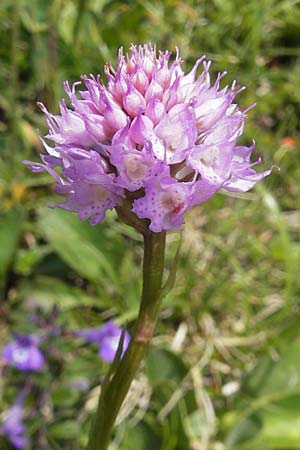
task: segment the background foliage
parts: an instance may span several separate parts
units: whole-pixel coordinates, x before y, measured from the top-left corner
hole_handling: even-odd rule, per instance
[[[136,379],[121,415],[112,448],[123,450],[285,450],[300,449],[300,317],[299,308],[300,150],[299,123],[300,9],[299,0],[197,0],[136,1],[96,0],[2,0],[0,6],[1,33],[0,100],[0,200],[1,204],[0,237],[1,340],[9,341],[11,330],[30,331],[26,316],[37,307],[46,313],[56,304],[60,311],[59,321],[71,329],[98,325],[111,317],[117,317],[119,325],[131,324],[137,313],[140,287],[139,275],[142,249],[139,236],[116,221],[112,213],[106,222],[94,228],[63,211],[46,209],[46,205],[56,202],[48,175],[33,175],[19,163],[24,159],[37,159],[41,147],[35,130],[46,131],[44,120],[34,102],[45,101],[50,111],[57,112],[63,80],[75,81],[84,73],[100,73],[106,60],[115,63],[118,46],[153,41],[162,49],[179,47],[188,69],[203,52],[213,60],[213,71],[228,70],[227,83],[235,79],[249,88],[238,97],[243,108],[257,101],[257,107],[250,112],[243,143],[249,144],[255,136],[258,151],[263,151],[266,167],[275,164],[281,168],[253,191],[241,196],[219,194],[187,217],[176,287],[164,302],[155,338],[144,369]],[[42,390],[45,386],[51,395],[37,414],[31,416],[27,427],[41,449],[77,450],[85,446],[90,416],[96,402],[99,380],[107,368],[92,350],[69,340],[55,344],[60,350],[59,363],[38,379]],[[70,380],[88,379],[90,388],[83,393],[70,387]],[[6,386],[1,403],[3,411],[12,402],[14,391]],[[168,260],[171,265],[178,236],[170,234]],[[17,372],[10,372],[10,384],[17,382]],[[0,449],[10,449],[3,438]]]

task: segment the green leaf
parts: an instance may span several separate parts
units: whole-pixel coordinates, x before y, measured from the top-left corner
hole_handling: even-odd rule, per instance
[[[299,357],[300,347],[300,338],[298,337],[282,353],[278,361],[274,361],[270,358],[264,357],[245,382],[244,393],[252,391],[255,396],[241,412],[240,417],[228,434],[226,441],[226,449],[240,449],[241,445],[253,443],[249,449],[255,448],[254,443],[264,444],[266,449],[280,449],[285,450],[300,449],[300,361]]]
[[[62,311],[78,307],[89,306],[105,306],[101,298],[90,296],[78,288],[71,286],[56,278],[44,276],[38,276],[33,280],[24,280],[20,287],[21,297],[28,297],[35,300],[34,301],[46,310],[50,310],[55,305],[59,305],[60,310]]]
[[[111,262],[112,256],[116,257],[120,256],[120,250],[116,248],[118,244],[110,239],[108,226],[104,224],[100,224],[93,228],[89,223],[79,221],[76,215],[62,210],[56,210],[44,211],[39,220],[40,226],[46,237],[60,257],[72,268],[79,274],[91,281],[97,282],[105,276],[109,278],[117,285],[117,279],[116,270]]]
[[[16,251],[22,228],[23,211],[19,210],[14,210],[4,214],[0,214],[0,243],[1,241],[0,250],[0,287],[2,290],[5,285],[5,278],[8,270],[13,260],[14,255]]]
[[[52,398],[53,404],[57,407],[65,407],[74,405],[78,400],[82,394],[79,389],[73,389],[66,386],[57,386],[52,392]]]
[[[269,358],[263,358],[260,363],[249,377],[248,382],[250,385],[252,377],[257,377],[257,374],[260,373],[260,382],[258,385],[256,382],[252,383],[253,387],[258,395],[263,396],[275,394],[282,392],[293,392],[296,390],[300,390],[300,360],[299,356],[300,352],[300,339],[298,336],[294,341],[289,343],[288,347],[284,349],[278,360],[274,361]]]
[[[46,435],[48,443],[50,446],[52,450],[62,450],[62,449],[50,435],[46,433]]]
[[[292,449],[300,449],[300,394],[296,395],[292,395],[271,404],[262,409],[260,413],[261,419],[263,423],[263,427],[261,431],[261,438],[273,449],[279,449],[286,450],[287,448]]]
[[[152,385],[155,386],[164,383],[174,383],[175,387],[179,383],[187,372],[187,369],[182,360],[175,354],[167,350],[163,349],[152,348],[148,353],[146,360],[146,369],[148,377]]]
[[[244,449],[254,449],[261,448],[265,450],[277,450],[275,449],[285,450],[300,449],[300,392],[299,394],[287,396],[282,399],[268,402],[254,413],[238,421],[226,440],[226,449],[233,449],[237,450]]]
[[[38,264],[50,251],[49,246],[38,246],[38,245],[31,248],[21,249],[18,250],[14,264],[13,269],[16,274],[26,276],[30,275],[34,270],[34,269]]]
[[[136,426],[132,427],[127,427],[127,431],[122,441],[122,445],[121,450],[149,450],[161,448],[160,440],[151,428],[144,422],[139,422]]]
[[[61,420],[57,422],[50,425],[48,429],[49,433],[50,436],[57,439],[74,439],[78,436],[80,429],[80,428],[78,424],[75,420],[68,419],[70,420]]]
[[[259,433],[262,427],[261,421],[257,416],[253,414],[253,415],[240,419],[235,425],[228,435],[226,439],[226,449],[231,449],[235,448],[244,443],[250,440],[253,441]]]

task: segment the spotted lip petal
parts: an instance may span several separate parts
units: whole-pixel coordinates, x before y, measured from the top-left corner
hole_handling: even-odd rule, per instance
[[[141,198],[134,200],[133,210],[139,218],[147,218],[151,220],[149,227],[150,231],[157,232],[172,229],[181,229],[184,222],[183,215],[191,205],[194,193],[194,183],[181,183],[175,179],[170,177],[167,171],[158,176],[155,181],[148,184],[145,188],[145,195]]]
[[[129,54],[124,55],[123,48],[119,50],[118,61],[116,69],[107,64],[104,71],[107,82],[103,83],[98,75],[83,76],[71,86],[65,81],[64,87],[71,104],[69,108],[63,99],[60,104],[60,114],[52,115],[43,104],[39,105],[45,116],[50,130],[46,137],[54,147],[42,140],[47,155],[41,155],[42,163],[24,162],[35,172],[47,171],[55,180],[57,192],[65,196],[66,200],[56,206],[78,213],[80,220],[90,219],[92,225],[104,220],[106,210],[118,206],[119,214],[124,199],[124,215],[129,203],[137,217],[150,220],[150,230],[157,232],[169,229],[180,229],[184,221],[183,215],[190,207],[204,202],[222,188],[237,191],[247,191],[271,171],[256,172],[250,160],[253,147],[238,147],[237,142],[243,131],[247,110],[241,111],[233,100],[244,88],[238,88],[235,81],[229,86],[219,87],[226,72],[220,73],[214,83],[210,78],[210,62],[203,57],[197,60],[191,71],[185,75],[178,49],[175,58],[171,63],[171,51],[157,52],[155,46],[147,44],[142,46],[131,45]],[[82,82],[83,88],[77,89]],[[183,201],[178,200],[181,195]]]

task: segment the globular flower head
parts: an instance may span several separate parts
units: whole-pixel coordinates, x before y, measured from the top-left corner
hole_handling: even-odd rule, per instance
[[[16,335],[14,340],[12,341],[4,347],[2,355],[3,359],[6,363],[11,365],[22,371],[30,371],[35,372],[40,371],[43,367],[45,363],[44,357],[42,353],[38,347],[38,338],[33,335]]]
[[[130,202],[131,212],[153,232],[171,229],[180,229],[184,221],[182,216],[190,207],[203,203],[221,189],[243,192],[248,190],[271,172],[256,172],[252,167],[261,160],[252,163],[250,159],[253,147],[237,147],[237,141],[242,133],[247,110],[242,112],[234,102],[236,94],[242,90],[233,82],[231,86],[220,88],[220,82],[226,73],[219,74],[215,82],[211,82],[209,73],[210,63],[203,57],[198,60],[190,72],[185,74],[183,70],[183,62],[178,53],[171,62],[171,52],[157,52],[151,44],[137,47],[133,45],[126,56],[120,48],[116,70],[108,64],[105,68],[106,83],[101,81],[100,76],[81,76],[85,88],[76,94],[77,82],[71,87],[65,82],[65,90],[70,99],[71,107],[67,107],[64,99],[60,106],[60,114],[54,116],[41,104],[41,109],[46,115],[49,131],[46,137],[52,146],[43,141],[47,155],[42,156],[42,163],[27,163],[33,171],[47,171],[55,178],[57,191],[66,196],[66,200],[57,206],[77,213],[81,220],[90,219],[92,225],[104,220],[106,210],[117,207],[120,217],[125,216]],[[59,167],[59,174],[54,170]]]
[[[114,321],[109,321],[101,327],[97,328],[93,328],[82,330],[77,331],[76,335],[91,343],[96,343],[98,347],[99,356],[105,361],[109,362],[113,361],[119,345],[120,339],[122,335],[123,329],[115,325]],[[130,341],[130,337],[129,333],[125,330],[122,351],[122,357],[125,352],[128,346]]]

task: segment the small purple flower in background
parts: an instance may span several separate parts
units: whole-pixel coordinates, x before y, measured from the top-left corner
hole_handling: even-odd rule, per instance
[[[82,330],[76,332],[77,336],[82,338],[88,342],[98,344],[99,348],[98,352],[100,357],[105,361],[110,362],[114,359],[119,343],[123,329],[115,325],[113,321],[110,321],[101,327]],[[129,333],[126,330],[124,334],[124,339],[122,353],[122,357],[128,346],[130,339]]]
[[[114,325],[113,321],[109,321],[102,327],[103,335],[101,340],[99,344],[99,354],[102,359],[109,362],[113,360],[117,350],[122,333],[123,329]],[[122,352],[122,356],[123,356],[128,346],[130,341],[130,335],[126,330],[124,334],[124,339]]]
[[[23,398],[17,399],[15,403],[8,409],[1,428],[0,429],[1,434],[5,435],[14,448],[18,449],[22,449],[26,448],[27,444],[27,438],[25,435],[25,427],[23,421],[24,412],[23,411]]]
[[[110,64],[105,66],[106,85],[101,81],[100,76],[80,77],[85,86],[76,96],[77,81],[71,88],[66,81],[64,88],[71,101],[72,110],[62,99],[59,115],[52,115],[43,104],[39,105],[45,114],[50,131],[45,137],[53,143],[53,148],[43,141],[47,154],[41,156],[42,163],[24,162],[35,172],[47,171],[55,178],[57,192],[66,196],[66,200],[56,206],[76,213],[81,221],[90,218],[90,223],[94,225],[103,220],[107,209],[117,207],[120,217],[125,217],[128,207],[140,219],[148,219],[150,231],[156,232],[172,229],[181,229],[184,222],[183,215],[190,208],[206,201],[222,188],[231,191],[246,192],[271,171],[257,172],[252,167],[261,162],[260,158],[255,162],[249,161],[254,147],[237,147],[237,140],[242,134],[247,111],[241,111],[233,101],[235,97],[244,88],[238,88],[235,81],[228,87],[220,88],[220,82],[226,72],[219,74],[215,82],[211,83],[209,71],[210,63],[203,57],[197,60],[192,70],[186,75],[182,68],[183,62],[177,53],[174,61],[170,63],[171,51],[158,52],[149,44],[140,47],[132,46],[126,56],[120,48],[116,71]],[[197,69],[202,64],[202,72],[197,77]],[[55,167],[59,168],[59,174],[55,171]]]
[[[8,344],[4,347],[2,355],[3,359],[6,363],[11,365],[22,371],[39,371],[43,368],[45,361],[44,357],[38,347],[39,340],[37,336],[33,335],[15,335],[15,339]]]

